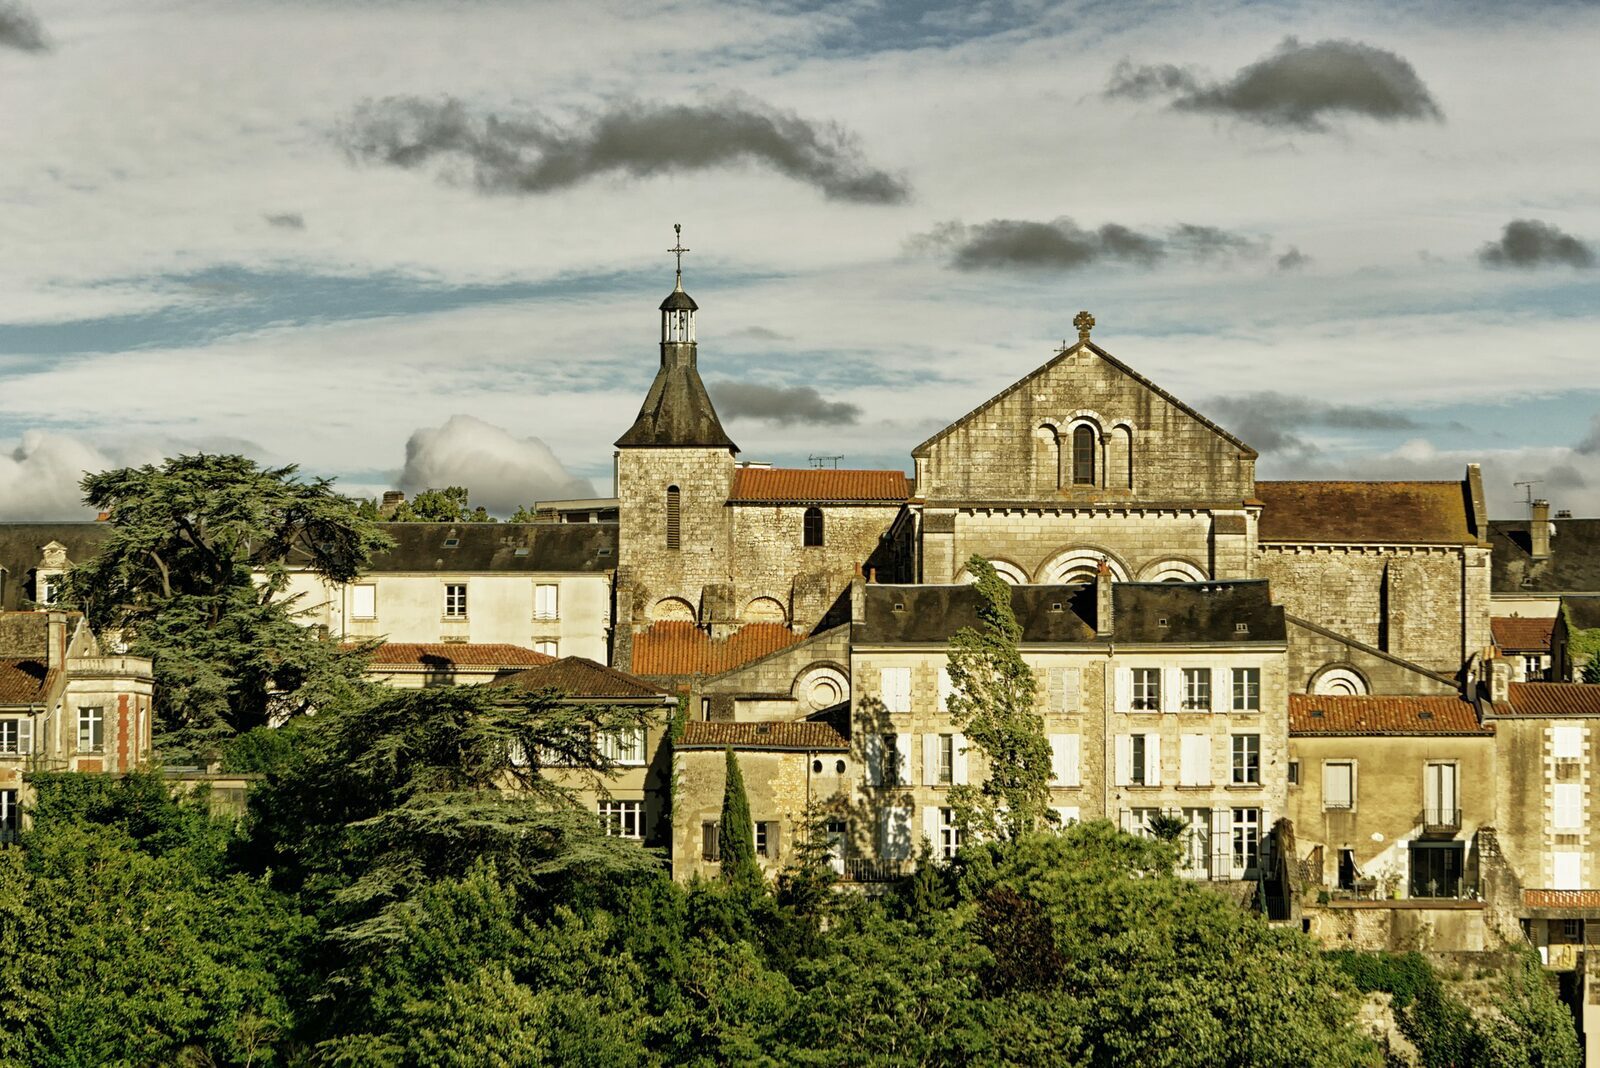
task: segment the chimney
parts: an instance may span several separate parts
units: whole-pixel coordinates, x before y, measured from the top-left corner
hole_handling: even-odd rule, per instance
[[[67,620],[66,613],[61,611],[50,611],[48,615],[46,665],[53,668],[65,665],[67,645]]]
[[[1512,678],[1513,668],[1511,660],[1506,657],[1496,657],[1488,661],[1490,697],[1493,702],[1498,704],[1509,702],[1509,684]]]
[[[1536,499],[1531,502],[1530,537],[1530,546],[1532,560],[1544,560],[1550,556],[1550,538],[1551,530],[1549,501],[1545,499]]]
[[[1096,636],[1101,637],[1110,637],[1114,631],[1113,608],[1113,576],[1108,562],[1102,559],[1099,564],[1095,581],[1096,607]]]
[[[394,490],[388,490],[383,493],[379,509],[380,515],[385,518],[390,518],[405,500],[405,495],[402,491]]]
[[[851,599],[851,622],[857,625],[865,621],[865,582],[861,567],[857,565],[856,572],[852,580],[850,589]]]

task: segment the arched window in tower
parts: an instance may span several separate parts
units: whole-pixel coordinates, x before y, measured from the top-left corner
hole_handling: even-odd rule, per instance
[[[1097,445],[1094,428],[1086,424],[1081,424],[1074,429],[1072,439],[1072,461],[1073,481],[1074,485],[1095,485],[1095,452]]]
[[[678,486],[674,485],[668,487],[666,494],[666,548],[675,550],[680,548],[680,491]]]
[[[822,546],[824,542],[824,518],[821,509],[816,507],[810,507],[805,510],[803,518],[803,546]]]

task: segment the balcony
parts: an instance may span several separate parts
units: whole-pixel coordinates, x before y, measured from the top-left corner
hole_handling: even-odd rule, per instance
[[[1461,828],[1461,812],[1459,808],[1428,807],[1423,811],[1421,822],[1424,835],[1450,837],[1456,834]]]
[[[844,858],[835,862],[840,881],[846,883],[884,883],[893,882],[911,873],[913,863],[907,860],[886,860],[871,858]]]

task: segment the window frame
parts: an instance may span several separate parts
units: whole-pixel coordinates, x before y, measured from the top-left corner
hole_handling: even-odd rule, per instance
[[[595,745],[603,758],[620,767],[642,767],[648,763],[648,743],[647,728],[642,725],[598,732]],[[628,755],[635,752],[636,756]]]
[[[1193,712],[1210,712],[1212,705],[1212,669],[1208,667],[1183,667],[1181,671],[1180,711]],[[1198,692],[1204,696],[1197,696]]]
[[[665,495],[665,520],[664,524],[665,546],[667,550],[681,550],[681,491],[679,485],[668,485]]]
[[[1157,667],[1135,667],[1131,669],[1130,684],[1130,710],[1137,712],[1160,712],[1162,708],[1162,669]]]
[[[1257,733],[1235,733],[1230,735],[1230,784],[1236,786],[1261,786],[1261,735]]]
[[[464,620],[468,618],[468,582],[448,582],[443,584],[443,599],[442,610],[443,618],[447,620]],[[459,598],[455,595],[454,591],[459,591]]]
[[[1323,761],[1323,788],[1322,807],[1324,811],[1354,811],[1356,806],[1356,763],[1355,759],[1342,758]],[[1328,783],[1329,769],[1344,768],[1347,779],[1347,796],[1344,804],[1334,804],[1329,801]]]
[[[964,843],[964,832],[956,820],[953,807],[939,807],[939,842],[936,843],[939,857],[943,859],[953,859]]]
[[[1095,427],[1087,423],[1078,423],[1071,431],[1071,469],[1073,486],[1097,486],[1096,474],[1098,465],[1095,453],[1098,443],[1098,436]]]
[[[533,619],[544,621],[554,621],[560,619],[560,599],[559,594],[560,584],[556,582],[534,582],[534,608]],[[545,599],[543,593],[548,590],[549,606],[547,610],[540,602]]]
[[[702,821],[702,860],[709,862],[720,862],[720,821],[716,820]]]
[[[1145,732],[1129,734],[1130,741],[1129,745],[1130,763],[1128,770],[1129,786],[1147,786],[1147,741]]]
[[[34,724],[33,718],[28,716],[0,718],[0,757],[12,757],[33,755]],[[12,736],[10,740],[6,738],[7,733]]]
[[[1259,807],[1241,806],[1230,809],[1230,834],[1231,858],[1234,868],[1243,872],[1259,867],[1261,835],[1262,811]],[[1245,837],[1244,831],[1254,830],[1253,836]],[[1253,819],[1246,818],[1253,813]]]
[[[355,620],[374,620],[378,619],[377,604],[377,583],[352,583],[350,587],[351,591],[350,619]],[[370,611],[363,614],[358,604],[358,592],[363,590],[370,591]]]
[[[954,785],[955,746],[953,734],[941,733],[938,737],[937,749],[938,757],[937,777],[935,785],[945,786]]]
[[[533,639],[532,647],[535,652],[554,657],[559,658],[560,639],[545,638]]]
[[[1232,695],[1231,710],[1237,712],[1259,712],[1261,708],[1261,669],[1257,667],[1235,667],[1231,669]]]
[[[597,813],[606,836],[643,841],[645,829],[644,801],[629,799],[604,799],[597,802]]]
[[[804,510],[802,518],[802,547],[825,547],[825,517],[820,507],[810,506]]]
[[[105,754],[105,727],[104,706],[93,705],[91,706],[78,706],[77,711],[76,752],[82,754]],[[84,745],[86,727],[89,733],[89,748]]]

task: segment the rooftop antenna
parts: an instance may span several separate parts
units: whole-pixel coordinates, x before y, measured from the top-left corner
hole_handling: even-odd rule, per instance
[[[681,246],[681,223],[674,223],[675,237],[675,247],[666,250],[676,255],[676,289],[682,290],[682,255],[692,250]]]
[[[1531,509],[1534,501],[1533,488],[1534,485],[1542,484],[1543,480],[1514,481],[1514,486],[1525,487],[1525,504]]]
[[[809,459],[810,465],[813,469],[828,468],[832,468],[837,469],[839,460],[842,459],[843,454],[831,455],[810,454]]]

